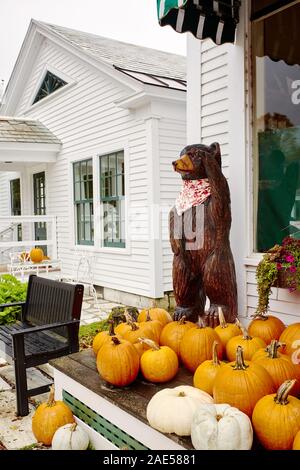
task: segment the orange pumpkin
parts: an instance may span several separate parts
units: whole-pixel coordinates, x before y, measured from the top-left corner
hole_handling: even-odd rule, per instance
[[[176,353],[172,349],[167,346],[162,346],[160,347],[153,341],[145,339],[140,340],[148,345],[150,349],[144,352],[141,357],[140,362],[141,371],[144,377],[148,380],[155,383],[162,383],[170,381],[174,378],[178,371],[178,359]]]
[[[280,337],[279,341],[285,344],[285,348],[283,352],[288,355],[292,357],[293,363],[299,364],[300,360],[300,323],[295,323],[288,326],[283,332]]]
[[[253,337],[258,337],[264,340],[265,344],[269,344],[273,339],[278,340],[285,329],[284,323],[278,318],[274,316],[269,316],[261,314],[257,314],[251,322],[248,328],[249,335]]]
[[[226,321],[221,307],[220,306],[218,310],[219,318],[219,323],[220,323],[215,329],[215,330],[219,337],[222,343],[225,349],[228,342],[232,337],[240,335],[241,333],[240,327],[235,323],[226,323]]]
[[[264,447],[269,450],[291,450],[296,435],[300,428],[300,400],[290,395],[289,394],[295,383],[295,380],[288,380],[280,386],[276,394],[272,394],[262,397],[257,403],[254,409],[252,417],[252,421],[255,432],[259,440]]]
[[[293,450],[300,450],[300,430],[299,430],[295,437],[293,444]]]
[[[220,369],[225,363],[220,361],[217,354],[218,344],[217,342],[214,342],[213,347],[213,355],[212,360],[208,360],[199,365],[194,375],[193,380],[194,387],[198,388],[206,392],[210,395],[214,394],[213,393],[213,387],[215,380],[216,376]]]
[[[146,320],[145,322],[140,322],[139,325],[144,327],[145,332],[150,331],[151,336],[153,336],[156,343],[159,343],[161,333],[163,328],[163,324],[160,321],[156,320],[151,320],[150,316],[148,311],[147,315]],[[146,335],[147,337],[147,333],[145,333]]]
[[[43,250],[40,248],[33,248],[30,252],[30,258],[33,263],[39,263],[43,260],[44,254]]]
[[[160,344],[166,346],[170,347],[176,353],[179,358],[180,355],[180,346],[183,336],[189,329],[197,327],[194,323],[185,320],[185,317],[183,317],[178,321],[174,321],[169,323],[163,327],[160,338]]]
[[[120,387],[127,386],[135,380],[139,371],[139,356],[135,347],[128,341],[113,336],[110,341],[102,346],[97,355],[97,369],[102,378],[111,384]]]
[[[46,445],[50,446],[54,435],[57,429],[66,424],[73,423],[75,422],[72,412],[68,406],[63,401],[55,401],[54,396],[54,388],[51,387],[48,401],[39,405],[32,418],[32,431],[38,442],[41,442]]]
[[[146,325],[146,322],[142,323],[135,323],[131,322],[130,325],[130,329],[126,332],[123,334],[123,338],[133,344],[139,341],[139,338],[144,337],[145,337],[154,341],[156,337],[151,327]]]
[[[216,377],[213,388],[213,395],[215,403],[220,404],[225,403],[237,408],[246,414],[251,418],[254,407],[260,398],[275,391],[275,388],[271,377],[267,371],[261,366],[253,362],[244,362],[242,346],[238,346],[236,353],[236,361],[231,363],[226,364],[221,367]]]
[[[113,321],[110,321],[110,326],[108,331],[102,331],[100,332],[94,337],[92,345],[93,350],[96,356],[100,349],[105,343],[110,341],[112,336],[115,336],[114,325]]]
[[[163,325],[163,326],[172,321],[172,317],[170,315],[165,309],[159,308],[151,308],[149,309],[145,309],[141,311],[138,317],[138,322],[144,322],[147,320],[148,312],[151,319],[152,320],[156,320],[160,321]]]
[[[278,350],[283,344],[273,339],[271,343],[264,351],[263,349],[264,355],[260,350],[255,353],[252,359],[252,361],[264,367],[271,376],[274,383],[276,389],[285,381],[289,379],[297,378],[298,372],[295,366],[287,355],[280,354]],[[300,383],[297,382],[293,389],[291,393],[296,396],[300,393]]]
[[[207,360],[211,360],[214,341],[219,344],[218,356],[222,359],[223,350],[222,343],[214,329],[209,327],[205,327],[201,319],[196,327],[188,330],[183,337],[180,346],[180,357],[185,367],[192,372],[194,372],[200,364]]]
[[[243,348],[243,355],[246,360],[251,360],[256,351],[261,348],[265,348],[266,344],[261,338],[255,337],[251,337],[246,329],[238,322],[243,334],[232,338],[229,340],[226,346],[226,354],[229,361],[234,361],[236,354],[237,347],[240,346]]]

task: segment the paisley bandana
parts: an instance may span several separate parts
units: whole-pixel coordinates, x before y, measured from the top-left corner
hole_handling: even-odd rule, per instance
[[[211,190],[208,178],[199,180],[184,180],[182,190],[177,199],[175,205],[178,215],[181,216],[183,212],[194,206],[197,206],[205,202],[211,195]]]

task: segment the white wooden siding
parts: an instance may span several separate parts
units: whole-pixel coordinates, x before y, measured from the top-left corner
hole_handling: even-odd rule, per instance
[[[127,168],[130,206],[131,212],[136,207],[144,208],[147,204],[147,190],[150,186],[146,169],[146,134],[144,120],[136,120],[128,111],[116,107],[113,103],[117,100],[125,97],[127,92],[99,72],[82,63],[70,54],[48,41],[44,41],[27,84],[20,100],[16,114],[40,120],[64,143],[56,164],[47,164],[47,179],[48,213],[58,216],[58,255],[63,261],[64,272],[71,275],[76,271],[76,261],[72,244],[74,235],[71,194],[72,182],[71,162],[76,158],[94,157],[98,146],[101,151],[123,141],[128,142],[129,164]],[[148,217],[139,217],[139,238],[131,241],[129,250],[115,250],[113,254],[109,251],[94,251],[94,273],[95,283],[102,286],[142,295],[150,296],[149,277],[149,264]],[[67,75],[76,83],[67,89],[42,101],[28,110],[28,106],[45,65],[49,65]]]
[[[160,119],[159,124],[160,182],[161,218],[162,249],[163,265],[163,276],[164,292],[173,290],[172,283],[172,265],[173,255],[170,246],[168,228],[168,212],[172,208],[181,188],[181,177],[173,171],[172,162],[178,158],[180,152],[186,144],[186,125],[185,121],[166,119]]]

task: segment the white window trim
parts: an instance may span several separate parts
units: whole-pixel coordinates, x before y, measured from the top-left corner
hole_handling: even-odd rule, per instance
[[[131,255],[131,243],[129,237],[128,217],[129,213],[129,143],[127,140],[105,145],[101,145],[74,155],[70,158],[69,174],[70,188],[71,186],[70,196],[70,209],[72,230],[71,233],[71,249],[75,251],[90,252],[108,254],[127,255]],[[124,151],[125,179],[125,247],[103,247],[103,227],[101,214],[103,205],[100,200],[100,156],[119,151]],[[74,208],[74,196],[73,173],[73,164],[79,161],[88,160],[90,157],[93,161],[93,192],[94,214],[94,245],[80,245],[76,243],[76,218]]]
[[[46,63],[44,66],[39,78],[29,99],[24,114],[38,107],[42,104],[48,103],[53,97],[57,97],[64,91],[68,90],[72,87],[78,83],[65,73],[58,70],[54,67]],[[37,94],[48,71],[52,73],[66,82],[66,85],[65,85],[44,98],[33,104],[35,98]]]

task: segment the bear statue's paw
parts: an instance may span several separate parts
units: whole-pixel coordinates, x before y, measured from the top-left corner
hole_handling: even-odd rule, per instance
[[[211,304],[209,309],[205,314],[203,319],[204,319],[206,326],[208,326],[212,328],[214,328],[219,325],[219,319],[218,308],[221,307],[226,317],[226,315],[225,311],[227,310],[226,307],[215,304]]]
[[[177,321],[184,317],[189,321],[193,322],[197,322],[199,317],[204,315],[204,312],[202,307],[186,307],[176,306],[174,313],[174,320]]]

